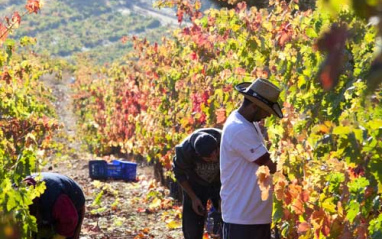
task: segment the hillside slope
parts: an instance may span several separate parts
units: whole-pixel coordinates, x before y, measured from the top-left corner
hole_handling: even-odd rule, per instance
[[[171,28],[168,26],[176,26],[177,22],[175,14],[172,9],[153,9],[151,0],[136,0],[132,1],[108,0],[51,0],[45,2],[40,14],[27,16],[22,20],[24,21],[20,28],[11,36],[17,39],[26,35],[36,37],[37,43],[33,50],[38,53],[44,53],[52,56],[69,57],[78,52],[87,52],[96,62],[101,63],[110,62],[119,58],[125,54],[131,47],[130,43],[123,44],[120,40],[123,36],[136,35],[147,38],[151,41],[160,41],[161,37],[165,33]],[[0,16],[8,16],[15,11],[23,12],[26,0],[0,0]]]

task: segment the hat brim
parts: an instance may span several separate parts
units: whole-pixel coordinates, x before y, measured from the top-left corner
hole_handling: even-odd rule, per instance
[[[280,106],[278,102],[275,102],[272,106],[272,107],[267,104],[266,104],[257,98],[247,93],[246,90],[252,83],[250,82],[244,82],[239,84],[238,84],[234,87],[238,92],[242,94],[248,99],[263,109],[272,114],[280,118],[283,118],[283,114]]]

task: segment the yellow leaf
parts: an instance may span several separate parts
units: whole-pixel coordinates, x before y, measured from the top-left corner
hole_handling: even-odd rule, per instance
[[[101,188],[103,185],[104,184],[100,181],[96,180],[92,182],[92,185],[96,188]]]
[[[150,209],[155,209],[160,207],[161,205],[161,200],[159,198],[155,198],[149,206]]]
[[[236,24],[235,24],[231,26],[231,30],[234,32],[236,32],[240,30],[241,28],[241,26]]]
[[[195,6],[195,10],[199,10],[201,7],[201,2],[200,1],[196,1],[195,4],[194,8]]]
[[[171,221],[168,223],[167,222],[167,227],[170,229],[174,229],[181,228],[181,226],[182,226],[180,221],[173,220]]]
[[[327,212],[334,213],[337,211],[336,208],[335,204],[333,202],[334,198],[329,198],[325,199],[322,203],[322,208],[326,210]]]
[[[338,216],[343,217],[344,215],[344,213],[341,201],[338,201],[337,205],[338,215]]]
[[[368,126],[373,130],[377,130],[382,128],[382,120],[380,119],[375,119],[373,120],[369,122],[368,121]]]
[[[325,134],[329,133],[329,129],[330,130],[328,126],[324,124],[320,124],[322,125],[317,125],[313,127],[312,132],[319,133],[321,133]]]
[[[348,126],[338,126],[333,129],[333,134],[338,135],[343,135],[350,134],[353,130],[353,128]]]

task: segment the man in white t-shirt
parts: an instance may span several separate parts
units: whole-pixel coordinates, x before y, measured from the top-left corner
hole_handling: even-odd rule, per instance
[[[223,228],[223,239],[265,239],[270,238],[271,234],[272,208],[273,200],[271,195],[264,202],[261,198],[261,192],[257,180],[256,172],[259,167],[263,165],[267,166],[272,174],[276,171],[276,163],[271,160],[260,129],[258,122],[268,117],[272,114],[280,118],[284,117],[281,108],[277,102],[280,94],[280,89],[268,81],[262,79],[258,79],[251,83],[246,82],[235,86],[235,90],[244,95],[244,100],[239,108],[231,113],[224,125],[223,130],[220,152],[221,190],[221,205],[222,215],[224,223]]]

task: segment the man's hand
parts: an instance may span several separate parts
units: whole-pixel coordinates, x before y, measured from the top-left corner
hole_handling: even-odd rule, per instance
[[[55,234],[53,237],[53,239],[66,239],[66,237],[59,234]]]
[[[204,216],[206,213],[206,211],[202,203],[193,190],[191,186],[188,181],[182,181],[184,182],[180,182],[180,184],[184,190],[192,200],[192,207],[195,213],[201,216]]]
[[[198,197],[195,197],[192,201],[192,207],[195,213],[201,216],[204,216],[206,213],[206,211],[201,201]]]
[[[270,171],[271,174],[274,174],[276,172],[277,166],[277,162],[273,162],[270,157],[270,155],[268,152],[266,153],[254,161],[254,162],[260,166],[262,166],[264,165],[268,167]]]

